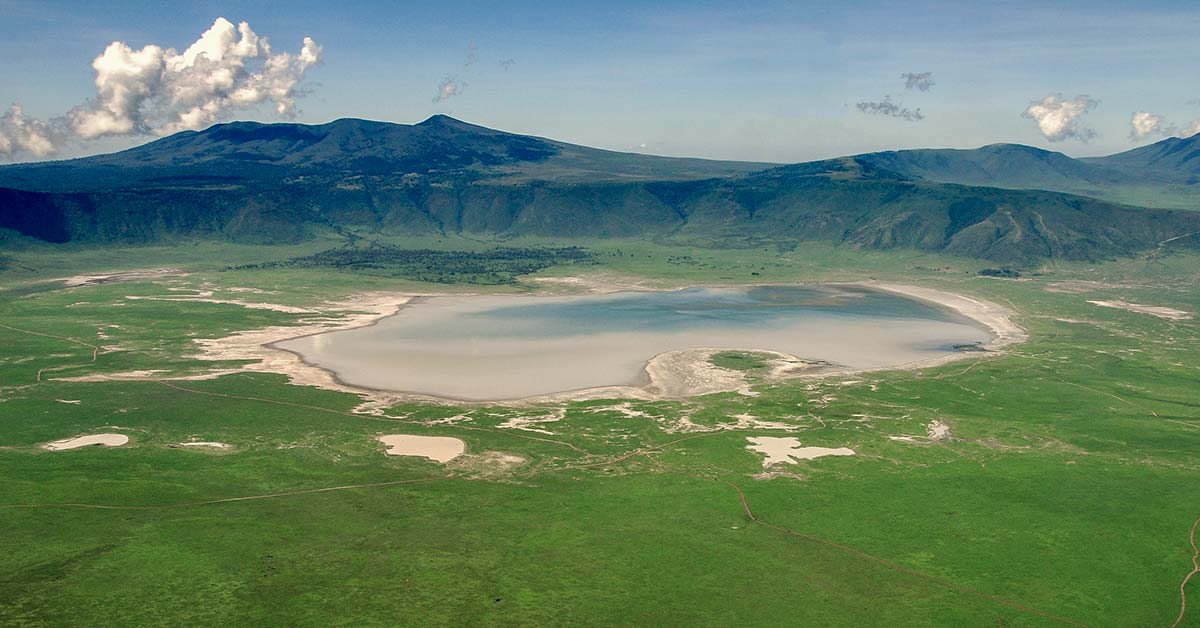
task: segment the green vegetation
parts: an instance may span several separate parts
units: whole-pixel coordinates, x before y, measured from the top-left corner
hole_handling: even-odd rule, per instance
[[[999,268],[985,268],[978,271],[979,275],[988,277],[1005,278],[1018,278],[1022,275],[1019,270],[1008,267],[1003,267]]]
[[[767,362],[768,356],[760,353],[736,351],[722,351],[711,356],[710,362],[716,366],[727,369],[750,372],[764,371],[768,366]]]
[[[1144,148],[1171,149],[1165,154],[1130,151],[1111,163],[1079,160],[1029,147],[1004,145],[969,151],[900,151],[786,166],[667,158],[608,152],[482,128],[441,116],[412,127],[350,119],[319,125],[233,123],[165,138],[128,151],[69,161],[0,167],[0,228],[44,242],[157,245],[196,240],[290,246],[355,231],[374,238],[406,237],[499,240],[522,238],[650,239],[667,245],[718,248],[792,247],[817,241],[857,250],[910,250],[981,259],[1024,269],[1052,260],[1097,261],[1143,253],[1169,244],[1173,249],[1200,249],[1200,218],[1195,167],[1195,138],[1171,144],[1169,140]]]
[[[1011,305],[1032,338],[1004,354],[925,369],[755,386],[756,398],[732,393],[681,401],[598,400],[540,407],[402,404],[360,413],[356,396],[289,384],[282,375],[236,374],[201,380],[77,382],[68,377],[157,369],[162,376],[235,365],[197,361],[193,340],[302,320],[306,316],[226,304],[125,298],[211,291],[213,298],[308,306],[363,290],[454,288],[322,267],[221,268],[312,255],[330,244],[281,248],[230,245],[58,253],[35,246],[6,253],[15,261],[0,278],[0,546],[0,625],[581,625],[1062,626],[1169,626],[1179,611],[1179,583],[1191,567],[1188,533],[1200,505],[1200,324],[1091,305],[1087,300],[1120,300],[1200,312],[1200,257],[1179,253],[1093,265],[1050,263],[1017,283],[977,275],[980,263],[931,253],[855,251],[823,244],[721,250],[604,240],[581,242],[598,265],[546,267],[540,276],[587,274],[597,279],[634,278],[645,284],[876,279],[938,287]],[[384,432],[452,436],[466,440],[470,454],[502,450],[529,462],[509,471],[385,456],[373,437]],[[807,461],[765,480],[760,457],[744,448],[746,436],[792,435],[805,445],[854,448],[858,456]],[[159,265],[180,267],[191,274],[72,288],[27,282],[57,275]],[[39,444],[82,433],[128,433],[131,446],[48,453]],[[680,425],[731,426],[744,414],[797,429],[678,432]],[[486,253],[495,243],[396,241],[390,247]],[[954,437],[930,445],[896,441],[892,436],[921,435],[934,419],[950,425]],[[557,417],[539,434],[500,426],[514,417]],[[190,438],[230,443],[227,453],[170,447]],[[1193,579],[1184,626],[1200,626],[1200,585]],[[754,368],[756,356],[728,351],[721,362]],[[520,238],[509,247],[554,247],[561,243]],[[738,491],[763,525],[749,519]]]

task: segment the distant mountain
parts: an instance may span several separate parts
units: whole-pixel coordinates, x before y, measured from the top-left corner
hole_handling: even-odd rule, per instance
[[[225,186],[248,182],[298,177],[345,179],[351,176],[430,176],[450,180],[492,179],[513,182],[533,179],[563,181],[636,180],[680,180],[729,176],[769,167],[773,164],[662,157],[600,150],[536,137],[506,133],[470,124],[439,114],[413,126],[345,118],[324,125],[235,123],[217,125],[205,130],[183,132],[121,152],[65,161],[0,167],[0,186],[33,191],[78,191],[102,189],[156,188],[166,186]]]
[[[1148,146],[1105,157],[1080,159],[1082,163],[1153,181],[1182,184],[1192,186],[1200,186],[1200,133],[1187,138],[1169,138]]]
[[[1124,178],[1101,167],[1091,166],[1060,153],[1017,144],[995,144],[972,150],[940,149],[922,149],[874,153],[856,156],[859,160],[899,173],[932,181],[996,187],[1055,189],[1067,186],[1090,185],[1095,186],[1123,182]]]
[[[68,161],[0,167],[0,227],[51,242],[160,242],[186,238],[220,238],[263,243],[296,242],[322,231],[351,227],[414,235],[459,234],[500,239],[530,235],[560,238],[635,237],[722,247],[819,240],[872,249],[913,248],[1022,265],[1045,259],[1091,260],[1138,253],[1175,237],[1200,231],[1200,212],[1137,208],[1049,190],[1087,184],[1108,191],[1127,184],[1136,169],[1185,168],[1187,159],[1147,156],[1123,166],[1092,163],[1029,147],[1000,145],[969,151],[897,151],[785,166],[656,157],[597,150],[542,138],[509,134],[438,116],[414,126],[344,119],[324,125],[233,123],[172,136],[124,152]],[[1172,246],[1200,246],[1200,237],[1178,238]]]
[[[1171,138],[1149,146],[1102,158],[1075,159],[1060,153],[1022,145],[998,144],[970,150],[942,149],[924,149],[882,152],[859,155],[855,159],[907,176],[937,182],[1016,189],[1034,189],[1064,192],[1141,206],[1189,209],[1200,209],[1200,140],[1194,137],[1186,140]]]

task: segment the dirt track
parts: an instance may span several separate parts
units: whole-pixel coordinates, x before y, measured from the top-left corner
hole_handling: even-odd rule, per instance
[[[1180,597],[1180,610],[1178,616],[1172,624],[1170,628],[1176,628],[1182,621],[1186,613],[1187,607],[1186,588],[1191,578],[1200,572],[1200,547],[1197,546],[1196,535],[1197,529],[1200,524],[1200,518],[1198,518],[1190,528],[1189,539],[1190,544],[1193,551],[1192,558],[1193,569],[1183,578],[1179,587]]]

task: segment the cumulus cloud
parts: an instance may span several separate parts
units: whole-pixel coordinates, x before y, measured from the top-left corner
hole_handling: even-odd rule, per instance
[[[905,81],[905,89],[910,90],[917,90],[921,92],[927,92],[936,84],[932,77],[932,72],[922,72],[918,73],[904,73],[900,75]]]
[[[1139,111],[1132,114],[1130,123],[1131,127],[1130,138],[1135,141],[1143,140],[1152,137],[1173,135],[1177,130],[1175,126],[1167,122],[1163,116],[1145,111]]]
[[[224,18],[219,18],[198,40],[181,53],[150,44],[137,51],[122,42],[113,42],[91,65],[96,73],[97,98],[69,113],[72,128],[83,138],[140,133],[161,135],[211,125],[229,111],[270,101],[279,115],[290,118],[295,115],[296,88],[308,69],[319,62],[322,50],[311,38],[305,38],[299,53],[272,53],[269,42],[255,33],[245,21],[236,26]]]
[[[436,95],[433,100],[436,103],[445,101],[453,97],[461,94],[468,84],[455,77],[448,76],[439,83]]]
[[[1032,101],[1021,115],[1036,122],[1040,131],[1047,140],[1054,142],[1070,139],[1075,139],[1082,142],[1088,142],[1096,136],[1095,131],[1081,124],[1080,118],[1098,105],[1098,101],[1086,95],[1079,95],[1069,100],[1064,99],[1062,94],[1051,94],[1038,101]]]
[[[880,101],[863,101],[856,103],[856,107],[861,113],[876,115],[882,115],[901,119],[912,122],[923,120],[925,116],[919,109],[908,109],[892,101],[890,96],[886,96]]]
[[[121,135],[164,135],[184,130],[198,130],[228,117],[234,111],[269,102],[280,117],[290,118],[296,115],[296,99],[302,95],[300,85],[307,71],[321,61],[322,47],[306,36],[298,52],[273,52],[268,39],[257,34],[245,21],[236,25],[222,17],[182,52],[152,44],[136,49],[122,42],[112,42],[94,61],[96,97],[68,112],[60,124],[32,121],[21,115],[19,107],[4,115],[7,121],[0,129],[0,146],[15,146],[38,158],[59,150],[63,141],[76,138],[84,140]],[[38,130],[63,127],[58,137]],[[50,138],[51,147],[29,137]]]
[[[54,153],[66,134],[65,121],[61,119],[48,122],[26,117],[19,105],[14,104],[4,114],[0,115],[0,156],[9,157],[20,155],[30,155],[37,158],[46,157]]]
[[[1177,136],[1183,138],[1188,138],[1200,133],[1200,119],[1195,120],[1181,127],[1167,121],[1163,116],[1144,111],[1138,111],[1133,114],[1130,122],[1131,126],[1130,140],[1137,141],[1153,137]]]

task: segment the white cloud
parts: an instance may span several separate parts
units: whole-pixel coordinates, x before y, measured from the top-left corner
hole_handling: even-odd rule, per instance
[[[1188,138],[1198,134],[1200,134],[1200,119],[1198,119],[1193,121],[1179,131],[1179,136],[1183,138]]]
[[[47,122],[26,117],[19,105],[14,104],[0,116],[0,156],[8,157],[26,154],[39,158],[45,157],[54,153],[63,136],[62,120]]]
[[[1041,100],[1032,102],[1021,115],[1025,117],[1035,120],[1041,133],[1051,142],[1073,139],[1083,142],[1089,141],[1095,137],[1095,131],[1082,125],[1079,118],[1098,105],[1098,101],[1086,95],[1078,95],[1072,99],[1066,101],[1061,94],[1050,94]]]
[[[258,36],[245,21],[236,26],[224,18],[218,18],[209,30],[183,52],[151,45],[136,51],[121,42],[113,42],[93,63],[96,76],[97,98],[69,113],[73,129],[84,139],[134,133],[164,134],[203,128],[218,121],[231,111],[270,101],[280,116],[294,117],[297,86],[308,69],[319,62],[322,50],[311,38],[305,37],[299,53],[272,53],[268,39]]]
[[[1130,121],[1131,129],[1130,136],[1132,140],[1137,141],[1143,140],[1151,137],[1172,135],[1177,132],[1176,126],[1168,123],[1163,116],[1145,111],[1138,111],[1133,114]]]
[[[0,132],[0,146],[10,146],[9,155],[17,154],[15,147],[38,158],[53,153],[68,136],[84,140],[117,135],[165,135],[184,130],[202,129],[230,116],[234,111],[269,102],[277,114],[288,119],[295,116],[300,83],[309,69],[321,61],[322,47],[306,36],[298,53],[273,52],[267,39],[258,35],[245,21],[236,26],[222,16],[183,52],[151,44],[136,50],[121,41],[111,43],[94,61],[96,97],[68,112],[62,124],[70,133],[52,139],[50,147],[27,139],[18,143],[15,129],[54,125],[22,118],[19,108],[5,116],[11,119]]]
[[[433,100],[435,103],[445,101],[453,97],[461,94],[468,84],[457,78],[448,76],[441,81],[438,86],[437,94]]]

